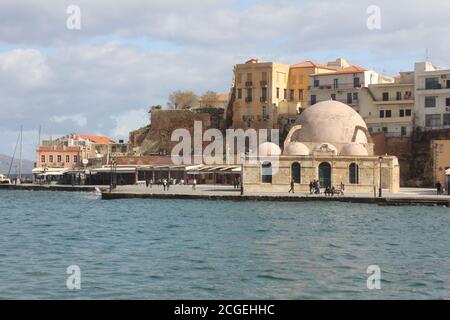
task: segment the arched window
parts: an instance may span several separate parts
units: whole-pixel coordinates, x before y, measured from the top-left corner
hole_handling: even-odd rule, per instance
[[[262,179],[262,183],[272,183],[272,164],[269,162],[265,162],[262,164],[261,171]]]
[[[359,166],[355,163],[351,163],[349,166],[349,183],[352,184],[359,184]]]
[[[294,183],[301,183],[301,166],[298,162],[294,162],[291,166],[291,177]]]

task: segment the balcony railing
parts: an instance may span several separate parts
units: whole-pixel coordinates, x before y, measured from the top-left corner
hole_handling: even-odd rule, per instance
[[[260,81],[260,86],[263,87],[267,87],[268,86],[268,82],[263,80],[264,81]]]
[[[344,89],[361,88],[363,85],[361,83],[357,84],[353,83],[338,83],[336,87],[334,84],[319,84],[318,86],[312,85],[314,86],[308,86],[308,89],[324,89],[329,90],[333,89],[335,90]]]
[[[260,97],[260,101],[264,103],[267,103],[268,101],[267,97]]]
[[[439,84],[425,86],[425,87],[419,88],[416,90],[435,90],[446,89],[450,89],[450,85],[443,85],[439,83]]]
[[[251,81],[246,81],[245,84],[246,87],[252,87],[253,86],[253,82]]]
[[[245,102],[250,103],[248,102],[252,102],[253,98],[252,100],[252,97],[246,97],[245,100]]]

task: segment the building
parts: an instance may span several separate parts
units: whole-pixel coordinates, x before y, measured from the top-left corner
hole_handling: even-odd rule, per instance
[[[360,113],[367,125],[369,132],[374,133],[383,132],[385,136],[406,137],[411,136],[414,126],[414,72],[401,72],[399,76],[395,78],[395,83],[390,83],[370,84],[366,87],[363,87],[360,92]]]
[[[77,172],[81,181],[81,170],[89,165],[92,153],[100,146],[107,146],[115,142],[109,138],[104,136],[82,134],[70,134],[54,140],[52,139],[42,141],[42,144],[37,147],[36,154],[36,166],[33,170],[34,178],[39,180],[54,181],[58,182],[64,178],[64,175],[70,172]]]
[[[255,159],[251,158],[244,164],[243,176],[244,190],[248,192],[287,192],[292,178],[295,184],[295,191],[309,192],[309,183],[314,180],[320,180],[320,187],[333,186],[338,190],[342,182],[345,186],[345,192],[367,192],[374,193],[380,185],[380,176],[382,188],[394,192],[399,192],[399,167],[397,158],[393,156],[374,157],[372,140],[366,125],[361,116],[349,106],[337,101],[324,101],[307,108],[299,117],[284,142],[284,150],[281,155],[281,149],[274,143],[265,143],[259,147],[259,157]]]
[[[280,129],[286,128],[289,129],[292,124],[303,110],[309,106],[308,102],[309,94],[309,76],[312,74],[324,73],[337,70],[336,68],[320,64],[310,60],[308,60],[290,66],[288,81],[288,95],[287,100],[282,100],[279,105],[278,116],[278,121],[280,125]]]
[[[445,174],[446,170],[450,169],[450,140],[431,140],[431,146],[433,174],[433,181],[435,182],[439,181],[443,187],[446,183]]]
[[[288,101],[288,87],[289,65],[272,62],[260,62],[254,58],[245,63],[235,65],[234,72],[235,99],[232,105],[233,116],[232,121],[233,128],[241,128],[270,129],[278,127],[278,107],[281,101]]]
[[[423,130],[434,130],[450,128],[450,69],[445,69],[434,66],[431,62],[419,62],[415,64],[415,115],[416,126]]]
[[[309,98],[309,105],[313,105],[316,103],[329,100],[335,100],[349,105],[358,112],[360,111],[360,99],[361,89],[366,87],[371,84],[390,83],[394,82],[393,78],[383,76],[374,71],[358,66],[350,65],[343,59],[338,59],[330,65],[337,66],[338,69],[334,71],[311,74],[309,82],[310,95]]]

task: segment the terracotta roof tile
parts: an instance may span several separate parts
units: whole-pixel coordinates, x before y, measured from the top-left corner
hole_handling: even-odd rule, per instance
[[[108,137],[104,136],[91,135],[85,134],[78,134],[78,137],[82,139],[89,140],[94,143],[101,143],[105,144],[114,143],[114,141]]]
[[[292,68],[303,68],[314,67],[319,68],[332,70],[336,70],[336,68],[334,67],[321,64],[314,62],[316,61],[307,60],[306,61],[289,66]]]
[[[311,75],[312,76],[335,75],[344,74],[358,73],[361,73],[369,70],[367,69],[359,66],[353,65],[349,66],[334,72],[324,73],[319,73]]]

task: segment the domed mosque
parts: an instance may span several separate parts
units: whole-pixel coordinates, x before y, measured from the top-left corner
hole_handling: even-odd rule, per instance
[[[382,188],[387,189],[391,192],[399,192],[399,170],[398,159],[394,156],[385,155],[381,157],[374,155],[374,144],[363,118],[352,107],[340,102],[332,100],[318,103],[308,108],[298,117],[284,142],[282,154],[278,155],[281,151],[275,143],[265,143],[262,147],[264,156],[251,164],[244,165],[244,172],[243,179],[245,191],[254,192],[264,191],[281,192],[287,192],[292,179],[295,184],[295,190],[301,192],[309,192],[309,185],[311,181],[318,180],[321,188],[333,187],[338,190],[344,185],[345,192],[353,192],[370,193],[378,191],[380,180],[380,172]]]

